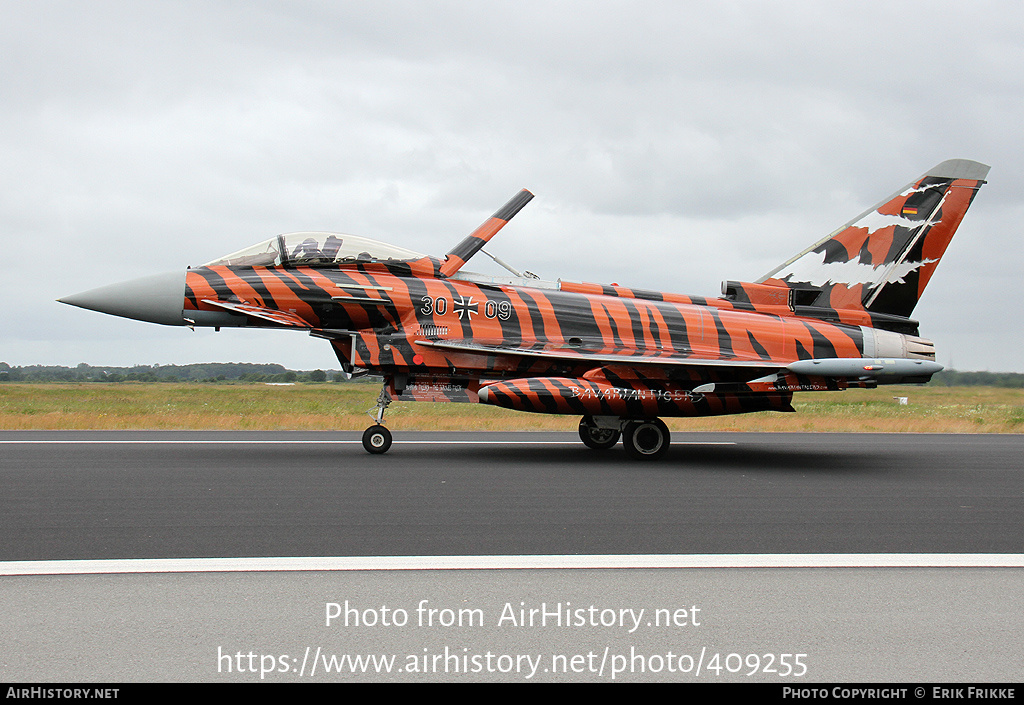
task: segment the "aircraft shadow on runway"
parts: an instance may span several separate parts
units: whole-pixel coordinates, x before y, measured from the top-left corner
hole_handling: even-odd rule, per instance
[[[894,473],[903,466],[898,456],[871,449],[798,448],[763,445],[732,445],[674,444],[658,463],[636,463],[620,448],[598,451],[572,445],[558,446],[509,446],[501,449],[498,459],[494,447],[452,446],[402,449],[397,442],[392,452],[394,461],[413,451],[423,463],[444,459],[462,463],[478,461],[482,466],[492,466],[497,462],[503,465],[534,466],[548,464],[562,464],[573,467],[590,466],[599,469],[624,467],[633,472],[644,470],[689,470],[702,469],[775,472],[860,473]]]

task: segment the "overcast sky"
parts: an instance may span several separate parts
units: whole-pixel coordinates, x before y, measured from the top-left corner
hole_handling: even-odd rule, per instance
[[[524,186],[537,196],[487,248],[514,265],[550,279],[562,278],[715,296],[723,279],[753,280],[943,160],[968,157],[993,167],[915,314],[923,335],[937,341],[940,363],[960,369],[1024,372],[1021,225],[1024,220],[1024,4],[1006,2],[529,2],[156,2],[0,2],[0,217],[2,318],[0,361],[25,364],[178,364],[215,361],[274,362],[301,369],[338,367],[328,343],[298,333],[174,328],[125,320],[58,304],[55,298],[109,283],[200,264],[281,232],[324,229],[361,235],[441,255]],[[494,271],[476,258],[467,269]]]

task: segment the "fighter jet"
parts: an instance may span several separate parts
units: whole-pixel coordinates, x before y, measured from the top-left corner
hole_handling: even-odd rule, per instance
[[[670,432],[660,417],[694,417],[764,411],[791,412],[794,392],[924,382],[943,367],[936,363],[934,343],[920,336],[918,322],[910,317],[946,248],[990,169],[969,160],[947,160],[754,282],[725,281],[719,299],[600,284],[543,280],[508,267],[510,276],[483,276],[462,268],[534,195],[521,191],[445,255],[438,258],[362,237],[323,232],[281,234],[198,267],[107,286],[60,299],[64,303],[128,318],[174,326],[295,329],[330,342],[346,375],[380,374],[384,382],[362,442],[369,453],[384,454],[393,443],[384,412],[393,401],[484,403],[519,411],[580,416],[579,435],[586,447],[609,450],[621,440],[628,454],[638,459],[657,459],[669,449]]]

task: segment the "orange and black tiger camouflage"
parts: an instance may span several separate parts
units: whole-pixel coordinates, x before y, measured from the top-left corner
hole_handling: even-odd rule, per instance
[[[582,415],[589,424],[612,429],[662,416],[703,416],[767,410],[790,411],[795,390],[832,390],[902,381],[925,381],[939,368],[931,342],[918,337],[918,322],[909,317],[989,169],[964,159],[944,163],[755,282],[724,282],[722,298],[705,298],[588,283],[548,282],[522,277],[500,279],[462,273],[462,266],[533,197],[525,189],[444,257],[336,256],[345,236],[299,233],[186,272],[182,324],[197,325],[296,328],[329,340],[347,372],[371,371],[385,378],[377,421],[390,400],[481,402],[523,411]]]

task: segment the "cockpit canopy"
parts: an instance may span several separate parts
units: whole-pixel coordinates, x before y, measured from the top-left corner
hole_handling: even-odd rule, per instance
[[[283,266],[288,267],[302,267],[335,266],[344,263],[415,260],[425,256],[414,251],[362,237],[335,233],[311,232],[300,232],[280,235],[205,264],[204,266],[261,267]]]

